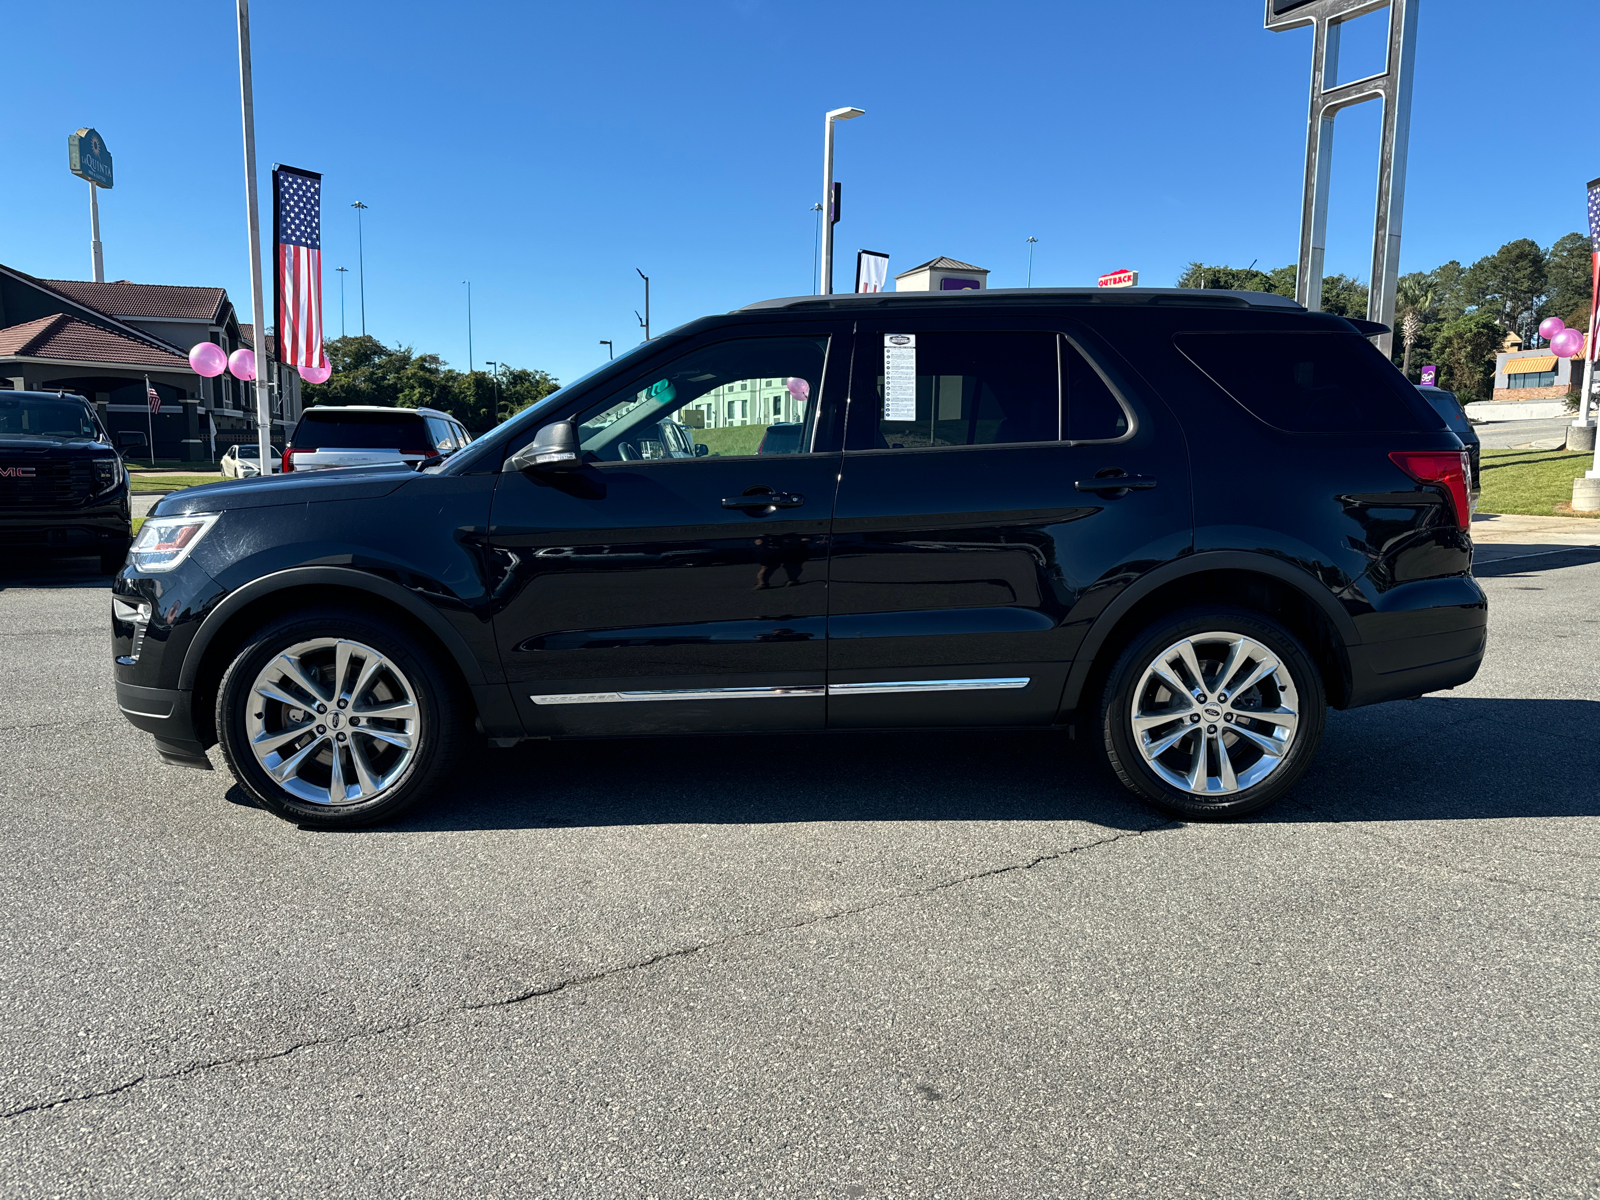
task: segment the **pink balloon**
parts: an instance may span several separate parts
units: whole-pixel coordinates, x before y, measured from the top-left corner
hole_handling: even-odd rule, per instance
[[[256,362],[253,350],[242,348],[235,351],[229,356],[227,361],[230,372],[238,379],[248,381],[256,379]]]
[[[199,376],[213,378],[222,374],[227,365],[227,356],[221,348],[212,342],[204,341],[193,346],[188,356],[191,367]]]
[[[1583,352],[1584,337],[1582,333],[1576,329],[1564,328],[1551,339],[1549,348],[1552,353],[1561,358],[1576,358]]]
[[[785,385],[787,389],[797,402],[804,404],[809,400],[809,383],[806,379],[798,377],[792,377],[785,380]]]
[[[313,385],[325,383],[331,376],[332,371],[331,364],[324,362],[321,366],[299,367],[297,372],[305,382]]]
[[[1557,317],[1550,317],[1543,320],[1538,327],[1539,336],[1548,342],[1553,340],[1565,327],[1563,320]]]

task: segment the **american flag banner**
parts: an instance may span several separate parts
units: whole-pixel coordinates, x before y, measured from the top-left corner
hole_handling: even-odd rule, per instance
[[[326,365],[323,344],[320,247],[320,204],[321,174],[278,165],[273,171],[275,244],[274,273],[277,318],[275,360],[296,367],[321,367]]]
[[[1595,329],[1600,322],[1597,318],[1596,309],[1600,307],[1600,177],[1587,184],[1587,208],[1591,237],[1592,259],[1591,308],[1589,358],[1593,361],[1600,361],[1600,337],[1595,337]]]
[[[152,414],[159,414],[161,410],[161,402],[159,394],[153,386],[149,384],[148,379],[146,379],[146,385],[149,410]]]

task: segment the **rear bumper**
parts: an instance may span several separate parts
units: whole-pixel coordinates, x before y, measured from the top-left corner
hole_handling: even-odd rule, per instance
[[[1362,641],[1348,648],[1352,685],[1346,707],[1358,707],[1454,687],[1471,680],[1477,673],[1486,648],[1487,600],[1476,580],[1468,575],[1420,581],[1392,588],[1382,598],[1382,608],[1356,617]]]
[[[144,687],[118,681],[115,686],[119,710],[136,727],[154,736],[158,753],[166,763],[210,770],[212,766],[194,730],[191,712],[192,693],[184,690]]]

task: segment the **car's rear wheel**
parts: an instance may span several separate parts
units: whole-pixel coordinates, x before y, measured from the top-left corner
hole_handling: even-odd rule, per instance
[[[1320,741],[1325,715],[1325,694],[1320,674],[1293,633],[1258,613],[1220,606],[1192,609],[1158,621],[1134,640],[1113,666],[1102,700],[1100,725],[1110,763],[1129,790],[1167,811],[1192,819],[1223,819],[1258,811],[1284,795],[1306,770]]]
[[[380,617],[352,611],[329,610],[273,621],[246,642],[226,671],[217,692],[216,725],[225,760],[241,785],[271,812],[302,825],[325,828],[354,827],[388,819],[430,794],[449,775],[467,731],[466,707],[448,668],[413,633]]]

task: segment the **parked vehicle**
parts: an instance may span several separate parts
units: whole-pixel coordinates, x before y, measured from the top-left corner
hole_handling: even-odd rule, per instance
[[[114,584],[114,671],[120,707],[168,762],[208,768],[213,744],[247,792],[283,818],[325,828],[373,823],[457,782],[455,763],[470,744],[647,734],[1067,726],[1098,747],[1131,792],[1184,818],[1229,818],[1261,809],[1293,787],[1315,755],[1327,705],[1350,708],[1452,687],[1473,678],[1485,649],[1486,599],[1472,575],[1463,444],[1365,336],[1381,329],[1256,292],[1033,290],[880,294],[774,300],[693,322],[601,367],[431,467],[393,465],[212,484],[163,498]],[[798,379],[805,398],[788,453],[723,453],[647,453],[682,406],[773,378]]]
[[[220,473],[225,478],[242,478],[261,475],[259,445],[253,443],[231,446],[220,460]],[[269,474],[281,472],[280,452],[277,447],[270,447]]]
[[[1451,430],[1462,442],[1468,454],[1470,492],[1474,507],[1481,493],[1481,442],[1458,397],[1451,391],[1431,386],[1419,386],[1418,389]]]
[[[128,477],[121,458],[87,399],[69,392],[0,391],[0,545],[9,550],[20,548],[57,555],[98,556],[102,573],[116,572],[123,564],[132,533]]]
[[[379,406],[316,406],[303,413],[282,456],[283,472],[400,463],[415,467],[434,458],[451,456],[472,441],[464,427],[447,413],[425,408],[414,409]]]

